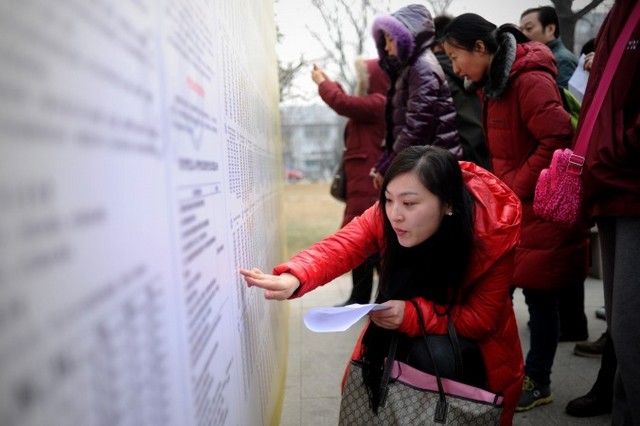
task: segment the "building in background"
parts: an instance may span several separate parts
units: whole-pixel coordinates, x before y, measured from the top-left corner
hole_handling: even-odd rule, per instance
[[[307,180],[314,182],[329,180],[340,159],[343,147],[343,133],[346,120],[338,115],[325,105],[308,105],[290,106],[281,106],[281,126],[283,157],[283,163],[286,171],[294,170],[301,172]]]

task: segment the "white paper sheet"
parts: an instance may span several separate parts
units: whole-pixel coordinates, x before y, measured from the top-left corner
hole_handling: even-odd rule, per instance
[[[363,317],[373,310],[382,310],[390,308],[390,306],[378,304],[353,304],[340,307],[325,307],[311,308],[304,316],[304,322],[306,327],[310,330],[316,332],[334,332],[345,331]]]
[[[585,55],[583,53],[579,59],[578,64],[575,70],[568,83],[568,88],[571,93],[581,102],[582,102],[587,83],[589,76],[589,72],[584,70]]]

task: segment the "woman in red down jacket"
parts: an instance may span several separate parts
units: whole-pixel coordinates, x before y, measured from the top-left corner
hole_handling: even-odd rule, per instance
[[[355,62],[357,81],[355,97],[346,93],[339,83],[331,80],[321,68],[315,65],[311,77],[318,86],[318,93],[326,104],[337,113],[348,118],[344,133],[344,164],[346,184],[346,205],[341,227],[345,225],[376,202],[378,192],[372,184],[368,173],[381,154],[381,148],[385,130],[384,106],[389,85],[389,78],[380,67],[377,60],[357,58]],[[344,304],[358,303],[363,305],[370,302],[373,284],[373,272],[378,263],[377,256],[372,256],[352,271],[352,279],[353,285],[350,297]]]
[[[550,164],[554,150],[571,147],[573,133],[569,114],[564,110],[555,80],[557,72],[552,52],[541,43],[528,41],[516,28],[506,25],[499,28],[476,14],[463,14],[454,19],[444,31],[444,48],[452,62],[454,71],[480,88],[479,92],[483,103],[483,125],[493,173],[518,195],[522,203],[522,238],[516,250],[515,267],[512,284],[523,289],[530,316],[530,347],[525,364],[525,378],[518,411],[524,411],[553,401],[550,389],[550,376],[559,336],[558,289],[566,285],[577,285],[585,280],[588,268],[588,247],[589,229],[584,223],[571,228],[544,221],[533,214],[533,201],[535,186],[540,172]]]
[[[382,266],[376,302],[388,305],[389,309],[369,312],[369,319],[353,353],[353,360],[363,360],[370,373],[366,385],[371,393],[371,405],[377,409],[379,402],[378,388],[384,358],[388,351],[392,331],[397,330],[410,338],[420,334],[415,308],[408,300],[416,300],[421,310],[428,330],[435,334],[445,334],[449,314],[459,335],[478,342],[485,365],[485,388],[503,394],[505,406],[501,424],[510,425],[520,393],[523,374],[522,353],[510,293],[515,248],[520,236],[521,205],[515,194],[493,175],[473,163],[458,162],[453,154],[441,148],[430,146],[411,146],[397,155],[385,175],[381,190],[380,201],[335,233],[274,268],[272,276],[257,269],[240,269],[248,285],[265,289],[264,298],[278,300],[299,297],[337,278],[374,253],[381,253]]]

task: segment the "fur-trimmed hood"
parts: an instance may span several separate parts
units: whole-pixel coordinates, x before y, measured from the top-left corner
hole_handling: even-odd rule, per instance
[[[358,56],[355,60],[355,65],[357,81],[357,85],[355,91],[355,96],[364,96],[376,93],[381,94],[386,96],[390,83],[388,75],[380,68],[378,59],[369,59],[365,60]]]
[[[543,43],[535,42],[517,43],[515,37],[511,34],[507,32],[503,32],[498,35],[499,46],[492,60],[488,77],[482,87],[483,92],[486,97],[490,99],[498,99],[502,97],[508,88],[509,81],[524,72],[528,71],[537,70],[547,72],[552,75],[555,81],[557,70],[554,57],[552,53]]]
[[[389,15],[379,17],[375,19],[372,28],[372,33],[380,59],[385,60],[388,56],[385,50],[385,41],[384,34],[388,33],[396,40],[398,52],[398,63],[403,66],[413,61],[421,51],[433,44],[435,37],[435,28],[430,12],[423,5],[413,4],[404,7]]]

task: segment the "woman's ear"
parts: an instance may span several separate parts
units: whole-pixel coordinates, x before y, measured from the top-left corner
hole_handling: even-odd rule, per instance
[[[474,50],[479,53],[486,53],[486,47],[483,41],[481,40],[476,40],[476,42],[474,44]]]

